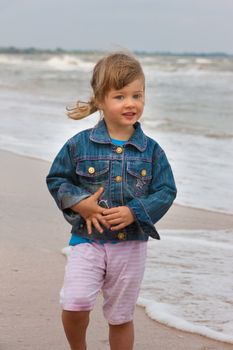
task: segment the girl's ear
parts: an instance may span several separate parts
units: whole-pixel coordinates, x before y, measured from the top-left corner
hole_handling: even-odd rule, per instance
[[[96,108],[97,106],[98,110],[102,110],[103,108],[103,102],[99,101],[96,101]]]

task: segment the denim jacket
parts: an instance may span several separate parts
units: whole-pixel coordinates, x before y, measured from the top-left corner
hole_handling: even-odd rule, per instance
[[[148,240],[149,236],[160,239],[154,225],[167,211],[176,197],[176,188],[171,168],[164,152],[155,140],[151,139],[143,133],[139,122],[134,124],[135,131],[129,140],[121,147],[113,144],[107,130],[105,121],[101,120],[94,128],[82,131],[67,141],[56,157],[46,178],[49,191],[62,211],[66,220],[72,225],[71,233],[94,240],[116,241],[131,240]],[[104,191],[99,201],[100,206],[109,208],[123,205],[129,207],[135,218],[134,222],[120,231],[114,231],[104,228],[104,233],[99,233],[94,227],[92,235],[88,234],[84,219],[78,214],[72,211],[70,207],[96,192],[100,187],[104,187]]]

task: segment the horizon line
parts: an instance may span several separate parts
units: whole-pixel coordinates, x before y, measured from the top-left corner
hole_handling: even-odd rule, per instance
[[[27,46],[29,47],[19,47],[11,45],[7,46],[0,47],[0,53],[23,53],[27,54],[34,53],[66,53],[104,53],[109,52],[110,50],[93,49],[65,49],[61,47],[53,48],[50,49],[46,48]],[[199,51],[180,51],[158,50],[148,50],[135,49],[131,50],[128,50],[134,53],[140,55],[146,54],[147,55],[183,55],[198,56],[198,55],[205,56],[203,55],[210,56],[225,56],[232,57],[233,54],[221,51],[205,51],[207,52]],[[126,49],[120,50],[111,50],[111,51],[123,51]]]

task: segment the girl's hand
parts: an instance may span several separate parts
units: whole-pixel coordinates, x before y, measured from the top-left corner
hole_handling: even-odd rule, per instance
[[[113,208],[107,209],[106,208],[103,212],[104,217],[107,223],[111,226],[111,230],[119,230],[124,228],[135,221],[135,219],[130,209],[126,206],[119,206]]]
[[[103,215],[103,213],[104,209],[100,206],[98,205],[98,201],[99,197],[103,194],[104,188],[100,187],[99,190],[89,197],[83,200],[71,207],[71,208],[74,212],[78,212],[85,220],[87,226],[88,234],[92,234],[92,225],[96,228],[98,232],[102,233],[103,229],[100,224],[104,225],[105,227],[109,228],[110,226],[105,219]]]

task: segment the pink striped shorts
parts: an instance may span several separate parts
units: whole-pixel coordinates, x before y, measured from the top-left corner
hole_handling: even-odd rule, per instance
[[[143,277],[145,266],[147,242],[141,241],[127,241],[115,244],[109,243],[102,244],[96,243],[85,243],[79,244],[73,247],[66,266],[65,272],[64,283],[60,293],[60,300],[63,310],[72,311],[89,311],[93,309],[98,293],[102,290],[104,299],[103,310],[104,316],[110,324],[122,324],[132,320],[135,307],[139,292],[141,282]]]

